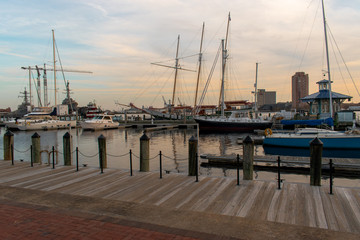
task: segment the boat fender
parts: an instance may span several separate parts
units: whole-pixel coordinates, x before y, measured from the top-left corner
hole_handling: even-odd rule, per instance
[[[264,132],[265,136],[272,135],[272,130],[269,128],[265,129]]]

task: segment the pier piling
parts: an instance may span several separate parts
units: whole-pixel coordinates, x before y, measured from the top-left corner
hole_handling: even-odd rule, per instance
[[[252,138],[248,135],[243,141],[243,180],[253,180],[253,170],[254,152],[254,142]]]
[[[32,144],[32,155],[33,163],[41,163],[41,152],[40,139],[40,135],[36,132],[31,136]]]
[[[189,150],[188,163],[188,176],[195,176],[196,174],[196,170],[197,166],[196,159],[197,161],[196,157],[198,145],[198,139],[193,136],[189,139],[189,145],[188,152]]]
[[[4,134],[3,140],[4,156],[4,160],[12,160],[12,158],[14,155],[14,139],[14,135],[10,130],[6,130],[8,131]]]
[[[320,139],[316,138],[311,141],[310,144],[310,185],[315,186],[321,186],[321,178],[322,156],[323,144]]]
[[[66,132],[63,137],[63,149],[64,155],[63,153],[64,159],[64,165],[67,166],[71,166],[72,164],[72,137],[69,132]]]
[[[107,163],[106,146],[106,137],[101,134],[98,138],[99,157],[99,164],[101,169],[101,173],[103,173],[103,168],[107,168]]]
[[[149,160],[150,151],[149,147],[150,147],[149,141],[150,143],[150,138],[144,133],[140,139],[140,171],[142,172],[146,172],[150,171],[149,164]]]

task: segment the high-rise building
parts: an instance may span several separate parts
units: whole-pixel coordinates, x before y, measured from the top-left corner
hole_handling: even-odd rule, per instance
[[[267,105],[276,104],[276,91],[267,91],[264,89],[258,89],[257,96],[257,103],[258,107],[260,107],[264,105]]]
[[[292,77],[292,108],[295,109],[302,109],[300,108],[306,107],[306,103],[302,103],[300,99],[309,95],[309,78],[308,74],[305,74],[305,72],[296,72]]]

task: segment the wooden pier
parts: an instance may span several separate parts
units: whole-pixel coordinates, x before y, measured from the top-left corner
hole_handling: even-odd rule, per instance
[[[195,182],[195,178],[180,174],[165,174],[161,180],[158,172],[134,172],[134,176],[130,176],[128,170],[105,169],[103,175],[98,168],[82,167],[77,173],[74,166],[58,166],[54,169],[47,165],[35,165],[31,168],[29,163],[15,161],[15,166],[9,161],[0,161],[0,186],[37,190],[48,192],[70,194],[74,196],[85,196],[143,204],[162,207],[169,209],[191,211],[240,217],[255,220],[267,221],[319,228],[359,234],[360,230],[360,188],[334,187],[334,194],[330,196],[328,186],[315,187],[305,184],[284,182],[278,191],[276,181],[240,181],[240,186],[236,185],[236,179],[227,177],[199,177],[199,182]]]

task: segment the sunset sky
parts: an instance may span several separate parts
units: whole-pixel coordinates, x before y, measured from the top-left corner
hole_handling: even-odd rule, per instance
[[[225,38],[227,19],[229,11],[231,15],[229,41],[228,45],[229,55],[227,83],[228,91],[227,100],[254,100],[252,93],[255,79],[255,63],[259,62],[258,88],[277,92],[277,101],[291,101],[291,76],[298,71],[304,71],[310,75],[310,94],[317,91],[316,82],[324,78],[323,74],[326,67],[322,16],[320,0],[275,0],[271,1],[257,0],[252,1],[240,0],[80,0],[73,1],[63,0],[10,0],[1,0],[0,5],[0,108],[11,107],[14,111],[23,99],[18,97],[25,87],[28,89],[28,73],[20,67],[52,65],[52,38],[51,29],[55,30],[55,37],[62,65],[66,69],[92,71],[94,74],[73,73],[65,72],[65,77],[70,83],[74,99],[82,106],[93,100],[102,108],[120,110],[115,102],[126,104],[132,102],[139,106],[163,106],[162,96],[167,100],[171,99],[174,75],[173,69],[150,64],[158,61],[165,65],[174,65],[177,36],[180,35],[179,62],[184,69],[197,70],[202,24],[205,23],[205,34],[203,46],[203,66],[201,75],[200,94],[212,67],[221,39]],[[360,91],[360,0],[325,0],[326,17],[330,31],[329,36],[330,61],[333,84],[333,91],[353,96],[353,102],[360,102],[360,98],[357,87]],[[195,92],[196,72],[180,71],[177,87],[176,103],[193,104]],[[215,104],[218,99],[218,91],[220,83],[220,62],[216,66],[204,104]],[[59,98],[64,99],[64,80],[62,74],[57,73]],[[50,102],[54,104],[53,72],[48,72]],[[33,71],[34,78],[37,73]]]

